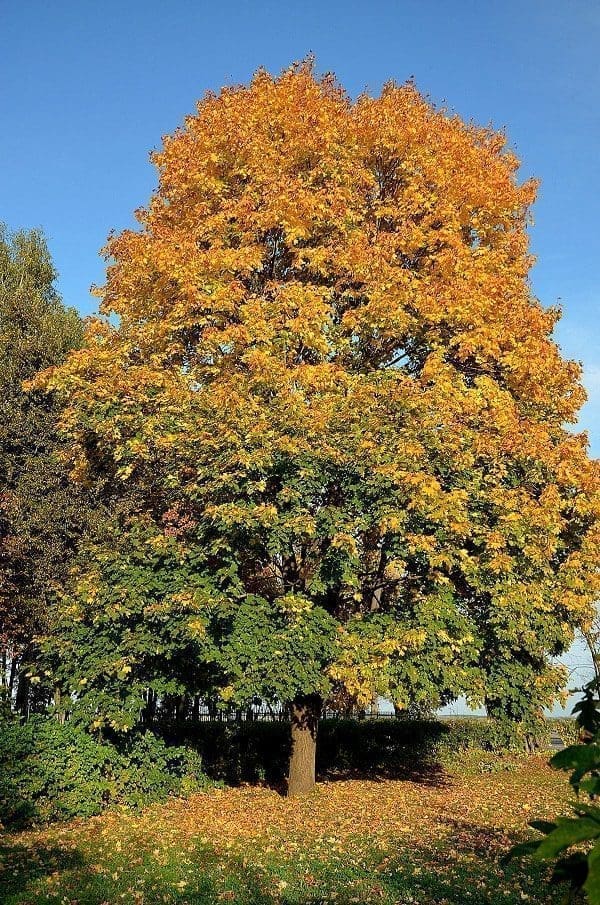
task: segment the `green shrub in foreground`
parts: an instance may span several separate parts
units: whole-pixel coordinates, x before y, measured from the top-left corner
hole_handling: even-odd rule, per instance
[[[37,717],[22,725],[16,721],[0,724],[0,823],[7,826],[93,816],[110,806],[121,804],[137,808],[155,801],[163,800],[170,794],[186,794],[207,784],[198,753],[188,748],[166,746],[164,741],[148,732],[124,736],[118,743],[97,741],[79,726],[67,722],[63,725],[48,718]]]

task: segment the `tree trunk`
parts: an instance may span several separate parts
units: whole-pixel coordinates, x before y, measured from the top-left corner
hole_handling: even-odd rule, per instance
[[[13,695],[19,667],[19,662],[14,650],[12,655],[8,688],[8,697],[11,709],[13,705]]]
[[[66,714],[64,709],[62,706],[62,698],[60,686],[56,685],[54,689],[54,704],[55,710],[54,714],[55,718],[61,725],[65,723]]]
[[[587,644],[591,657],[596,683],[597,689],[600,690],[600,654],[596,640],[597,635],[587,632],[581,632]]]
[[[298,796],[306,794],[314,788],[316,781],[316,744],[318,723],[322,706],[322,699],[317,695],[307,695],[296,698],[291,705],[291,738],[292,744],[288,780],[288,796]]]
[[[29,693],[30,685],[29,680],[24,672],[20,672],[18,679],[15,701],[15,710],[19,713],[23,720],[27,720],[29,713]]]

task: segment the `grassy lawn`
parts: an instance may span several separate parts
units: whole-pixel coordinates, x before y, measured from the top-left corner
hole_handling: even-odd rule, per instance
[[[217,790],[147,809],[143,814],[117,813],[38,831],[3,835],[1,845],[0,902],[4,905],[55,903],[66,905],[111,905],[115,903],[273,903],[365,903],[435,905],[466,903],[485,905],[559,902],[560,894],[546,889],[544,869],[528,875],[519,863],[502,868],[497,861],[512,843],[524,836],[529,819],[554,816],[564,809],[569,792],[564,776],[549,769],[542,757],[495,763],[502,768],[483,773],[475,758],[466,758],[458,769],[427,782],[354,780],[322,784],[306,799],[286,800],[270,789],[252,788]]]

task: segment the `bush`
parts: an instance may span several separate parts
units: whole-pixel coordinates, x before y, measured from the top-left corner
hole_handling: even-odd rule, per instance
[[[440,747],[440,754],[454,754],[469,750],[479,750],[489,752],[518,751],[524,752],[524,737],[513,723],[487,718],[458,717],[442,721],[447,730]],[[539,743],[544,745],[540,736]]]
[[[319,773],[326,776],[389,775],[399,776],[431,769],[437,760],[442,739],[448,730],[442,723],[434,720],[378,719],[372,721],[332,720],[324,721],[319,739],[318,758]]]
[[[140,732],[100,743],[74,723],[61,724],[47,718],[33,717],[25,726],[13,721],[0,724],[0,823],[13,825],[96,815],[108,806],[123,805],[138,808],[173,794],[187,794],[217,779],[235,786],[244,783],[278,785],[285,781],[290,751],[290,731],[287,722],[211,722],[171,726],[163,731],[167,740],[148,732]],[[522,747],[522,740],[500,723],[489,719],[457,718],[442,720],[389,719],[367,720],[330,719],[320,722],[316,767],[321,778],[430,775],[465,751],[492,753]],[[558,731],[558,720],[551,724]]]
[[[204,770],[208,776],[231,785],[265,783],[275,786],[286,777],[291,745],[290,730],[288,722],[223,722],[200,722],[192,726],[172,727],[169,734],[170,742],[189,746],[199,754]]]
[[[47,718],[35,717],[24,725],[12,721],[0,724],[0,824],[13,826],[96,815],[107,807],[120,804],[136,807],[164,799],[170,794],[184,794],[204,786],[207,781],[201,772],[201,762],[198,753],[184,748],[170,747],[151,733],[140,733],[123,738],[120,742],[98,742],[82,728],[68,722],[63,725]]]
[[[581,740],[580,736],[581,728],[574,718],[562,718],[554,718],[548,721],[549,727],[555,734],[559,736],[565,746],[579,744]]]
[[[131,736],[126,736],[119,750],[115,749],[115,757],[110,766],[111,792],[111,801],[136,808],[141,807],[151,802],[163,800],[172,794],[187,794],[205,787],[208,781],[202,772],[202,764],[200,754],[192,748],[169,746],[161,739],[148,731]]]

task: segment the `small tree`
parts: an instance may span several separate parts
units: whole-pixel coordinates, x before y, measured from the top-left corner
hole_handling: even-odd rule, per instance
[[[559,313],[545,309],[531,296],[526,228],[536,183],[516,181],[518,162],[502,136],[436,109],[410,84],[352,102],[332,77],[317,79],[308,63],[273,78],[261,70],[250,85],[207,95],[155,157],[160,182],[148,208],[138,212],[141,229],[111,237],[101,313],[114,319],[90,323],[86,347],[42,381],[65,399],[63,426],[71,442],[74,476],[137,499],[137,520],[153,544],[178,543],[182,562],[193,556],[198,581],[163,596],[166,617],[188,592],[188,623],[203,639],[197,654],[212,664],[210,680],[222,704],[276,698],[290,705],[294,743],[289,788],[295,794],[313,786],[316,726],[323,700],[339,693],[366,707],[377,694],[397,702],[445,700],[461,693],[498,711],[506,704],[523,724],[561,687],[562,675],[547,659],[567,646],[597,587],[598,469],[587,457],[585,437],[565,431],[584,398],[577,364],[564,361],[550,335]],[[111,594],[100,568],[78,604],[83,625]],[[143,603],[144,585],[121,591],[124,613],[131,593]],[[147,670],[150,658],[139,650],[126,665]],[[128,623],[118,662],[135,628]]]

